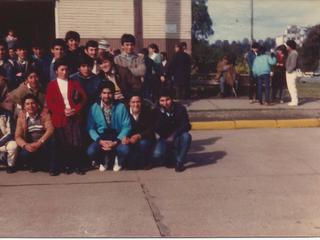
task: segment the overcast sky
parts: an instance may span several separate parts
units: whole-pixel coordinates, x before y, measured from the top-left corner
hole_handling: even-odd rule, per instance
[[[312,26],[320,23],[320,0],[254,0],[254,39],[264,39],[268,37],[274,38],[282,34],[288,25],[308,26]],[[242,40],[244,37],[250,39],[250,32],[251,0],[208,0],[208,10],[213,22],[213,27],[215,31],[214,36],[209,39],[211,42],[219,39],[222,40]]]

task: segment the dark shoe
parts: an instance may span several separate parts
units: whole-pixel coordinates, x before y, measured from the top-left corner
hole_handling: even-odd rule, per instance
[[[73,173],[73,171],[70,167],[65,167],[64,172],[64,173],[68,175]]]
[[[9,174],[11,174],[17,171],[16,170],[14,167],[7,167],[6,172]]]
[[[49,173],[50,176],[58,176],[59,174],[59,172],[55,170],[50,170]]]
[[[182,164],[184,163],[177,163],[176,168],[175,166],[175,171],[178,172],[183,172],[185,169],[184,165]]]
[[[86,173],[84,171],[79,168],[75,168],[75,173],[79,175],[83,175]]]

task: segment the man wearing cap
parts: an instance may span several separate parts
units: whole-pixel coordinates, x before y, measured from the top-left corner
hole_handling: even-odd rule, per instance
[[[98,44],[98,53],[99,57],[103,52],[109,52],[110,50],[110,45],[108,41],[103,39],[99,41]]]
[[[172,160],[175,165],[175,172],[181,172],[185,170],[184,166],[184,162],[191,143],[191,136],[189,133],[191,126],[189,120],[188,114],[185,107],[181,104],[173,101],[172,95],[170,90],[166,89],[161,89],[159,93],[159,101],[158,106],[155,110],[155,131],[158,139],[153,153],[153,157],[156,162],[165,163],[170,166]]]

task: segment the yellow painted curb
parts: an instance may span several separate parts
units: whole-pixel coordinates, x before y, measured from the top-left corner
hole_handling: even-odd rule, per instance
[[[300,127],[300,128],[307,127],[320,127],[320,120],[318,119],[294,119],[292,120],[277,120],[277,125],[279,128],[283,128]]]
[[[250,128],[276,128],[277,126],[276,121],[274,120],[236,120],[235,123],[237,129]]]
[[[320,127],[320,119],[292,119],[288,120],[247,120],[225,121],[218,121],[196,122],[192,122],[192,130],[221,130],[234,129],[257,128],[293,128],[316,127]]]
[[[231,129],[235,129],[235,125],[234,121],[212,121],[210,122],[192,122],[192,129],[195,130],[218,130]]]

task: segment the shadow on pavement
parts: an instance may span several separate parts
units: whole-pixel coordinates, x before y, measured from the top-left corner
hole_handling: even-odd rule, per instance
[[[191,148],[187,157],[187,161],[186,168],[190,168],[199,167],[211,164],[215,164],[218,160],[222,159],[227,153],[224,151],[204,152],[206,144],[207,145],[212,145],[216,142],[222,138],[223,137],[216,137],[212,138],[197,140],[192,141],[192,143]]]

